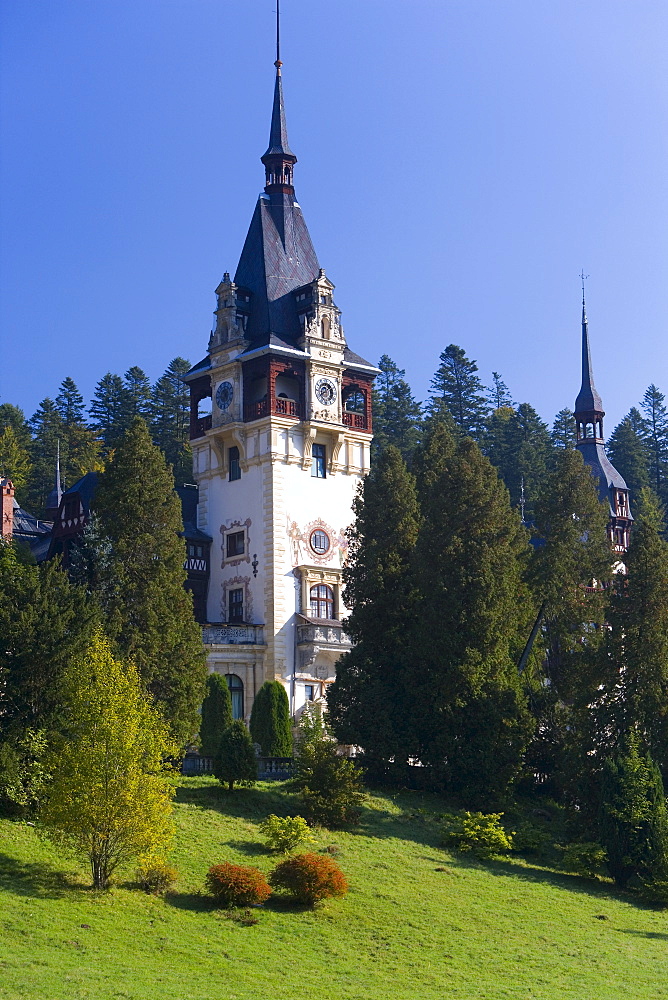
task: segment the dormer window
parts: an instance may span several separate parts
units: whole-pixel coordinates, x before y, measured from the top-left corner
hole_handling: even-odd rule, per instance
[[[616,512],[618,516],[623,517],[628,516],[628,509],[627,496],[624,491],[617,491],[616,496]]]

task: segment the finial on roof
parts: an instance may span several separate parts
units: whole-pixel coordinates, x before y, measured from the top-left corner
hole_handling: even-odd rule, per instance
[[[603,408],[601,398],[596,389],[594,383],[588,329],[588,323],[585,304],[584,282],[588,276],[582,271],[580,276],[582,283],[582,385],[575,404],[575,413],[603,413]]]
[[[277,69],[277,74],[280,74],[280,68],[282,64],[280,57],[280,0],[276,0],[277,7],[276,8],[276,60],[274,64]]]

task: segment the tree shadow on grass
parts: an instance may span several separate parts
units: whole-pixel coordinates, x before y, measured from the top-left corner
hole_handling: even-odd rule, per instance
[[[240,787],[231,792],[218,783],[184,784],[176,787],[175,802],[206,809],[211,809],[232,817],[256,821],[264,819],[270,812],[282,816],[294,814],[294,799],[283,786],[283,782],[264,783],[258,787]]]
[[[225,842],[225,845],[240,853],[251,856],[266,855],[271,855],[272,853],[266,846],[256,841],[231,839]]]
[[[619,932],[632,935],[641,936],[650,939],[654,939],[668,941],[668,933],[645,931],[633,929],[624,929],[620,928]]]
[[[76,891],[85,891],[85,887],[72,875],[52,868],[45,864],[36,862],[21,862],[14,858],[5,854],[0,854],[0,887],[18,895],[52,899],[62,898]]]
[[[164,900],[166,904],[177,909],[199,912],[209,912],[221,909],[220,905],[213,897],[200,892],[183,893],[169,892],[164,895]]]

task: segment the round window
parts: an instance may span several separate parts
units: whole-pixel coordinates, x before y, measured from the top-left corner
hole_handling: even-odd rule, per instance
[[[330,539],[325,531],[319,529],[312,532],[310,538],[310,544],[312,548],[317,554],[322,555],[328,551],[330,547]]]

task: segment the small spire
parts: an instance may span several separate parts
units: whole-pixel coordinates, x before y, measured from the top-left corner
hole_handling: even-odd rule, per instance
[[[575,405],[575,414],[582,413],[604,413],[601,398],[597,391],[594,383],[588,329],[588,322],[586,313],[584,283],[588,276],[582,271],[580,276],[582,283],[582,383]]]
[[[58,438],[57,445],[57,450],[55,476],[54,487],[47,498],[45,510],[49,511],[57,511],[60,505],[63,492],[60,470],[60,447]]]
[[[280,50],[280,4],[277,0],[276,19],[276,73],[269,142],[268,148],[261,159],[266,171],[266,189],[292,189],[292,170],[297,158],[289,147],[282,84]]]

